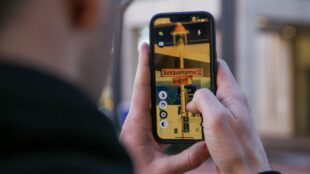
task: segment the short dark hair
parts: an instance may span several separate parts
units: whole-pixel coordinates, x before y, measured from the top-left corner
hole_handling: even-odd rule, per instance
[[[11,13],[16,6],[16,5],[22,1],[25,1],[23,0],[0,0],[0,28],[6,23],[9,18],[9,17],[11,14]]]

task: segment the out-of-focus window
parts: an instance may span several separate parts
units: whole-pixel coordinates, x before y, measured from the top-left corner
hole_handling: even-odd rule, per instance
[[[263,135],[275,137],[279,137],[310,136],[310,111],[309,106],[310,90],[310,51],[309,47],[310,43],[310,31],[308,26],[298,25],[291,25],[277,22],[269,21],[268,25],[264,26],[258,31],[257,38],[255,42],[256,46],[256,51],[255,53],[257,58],[256,73],[255,77],[257,81],[257,87],[256,98],[258,102],[257,109],[257,121],[259,130]]]
[[[294,82],[295,106],[294,104],[296,119],[295,117],[296,134],[300,136],[310,136],[310,26],[302,26],[298,28],[298,34],[295,41],[295,53],[296,57],[294,63]]]
[[[294,126],[291,119],[293,115],[292,81],[293,69],[292,62],[293,62],[292,38],[285,38],[280,30],[269,28],[262,30],[260,30],[257,36],[256,43],[257,48],[256,50],[256,54],[258,58],[256,67],[257,71],[255,78],[258,82],[258,90],[256,94],[258,101],[258,109],[257,109],[259,117],[257,119],[258,127],[262,134],[270,136],[291,136],[293,133]]]

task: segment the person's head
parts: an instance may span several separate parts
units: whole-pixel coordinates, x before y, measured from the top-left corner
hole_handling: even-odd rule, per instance
[[[110,65],[115,23],[118,13],[119,0],[0,0],[0,62],[7,62],[21,65],[47,72],[74,84],[86,92],[94,101],[98,99],[100,95],[102,87],[105,81]]]

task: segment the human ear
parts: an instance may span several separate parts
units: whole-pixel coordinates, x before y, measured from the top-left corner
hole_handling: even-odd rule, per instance
[[[100,1],[102,0],[67,0],[68,5],[72,23],[74,27],[76,27],[84,29],[90,28],[96,24],[99,17],[100,5]]]

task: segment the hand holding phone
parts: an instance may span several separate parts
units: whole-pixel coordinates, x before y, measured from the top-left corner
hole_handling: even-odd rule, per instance
[[[187,109],[192,112],[201,112],[208,122],[204,122],[206,128],[204,130],[206,135],[206,140],[195,144],[179,154],[170,156],[164,154],[165,147],[157,142],[152,134],[152,129],[150,109],[151,100],[150,75],[148,44],[142,44],[134,87],[130,111],[125,122],[121,133],[120,140],[131,156],[136,173],[182,173],[197,168],[208,158],[210,153],[219,170],[225,173],[255,173],[270,170],[270,168],[263,148],[250,115],[249,107],[244,96],[229,70],[223,61],[219,61],[218,66],[218,88],[217,97],[213,95],[211,91],[207,89],[200,89],[195,95],[192,101],[187,105]],[[242,136],[239,135],[242,131]]]
[[[195,144],[179,154],[170,156],[164,154],[164,146],[159,143],[154,138],[152,134],[152,124],[150,111],[151,97],[151,72],[149,64],[149,49],[148,44],[142,44],[140,51],[139,62],[135,81],[133,94],[130,111],[122,129],[120,140],[132,157],[136,173],[182,173],[199,167],[208,157],[210,153],[219,171],[226,173],[258,173],[264,171],[271,170],[263,147],[250,115],[249,107],[241,90],[228,68],[223,61],[219,61],[217,77],[218,90],[216,96],[208,89],[199,89],[195,94],[192,101],[187,104],[187,110],[193,113],[203,113],[205,129],[203,129],[206,136],[204,141]],[[162,94],[160,98],[167,98],[166,94]],[[162,117],[170,117],[164,114]],[[163,108],[167,106],[163,104]]]
[[[151,102],[150,68],[149,65],[149,45],[145,43],[140,46],[140,53],[138,66],[134,86],[130,110],[122,129],[120,140],[131,156],[135,169],[135,173],[161,173],[165,174],[176,173],[184,173],[200,166],[209,156],[205,142],[201,142],[197,143],[180,153],[175,155],[166,155],[164,152],[166,148],[155,140],[152,134],[152,125],[150,108]]]

